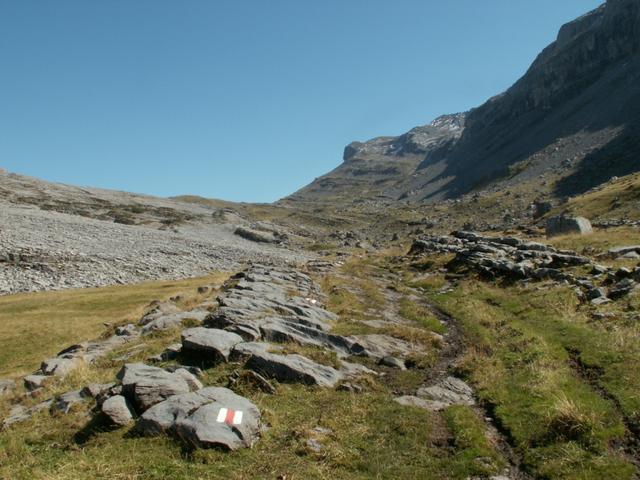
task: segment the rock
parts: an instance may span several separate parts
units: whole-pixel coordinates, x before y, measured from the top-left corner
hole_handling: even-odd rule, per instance
[[[266,351],[262,351],[254,350],[246,364],[245,367],[253,370],[267,377],[274,378],[281,382],[302,383],[308,385],[317,385],[327,387],[334,387],[339,381],[343,379],[343,375],[337,370],[328,366],[321,365],[303,356],[295,354],[289,355],[282,355],[270,353]]]
[[[420,388],[417,393],[417,396],[425,399],[431,403],[431,409],[438,410],[444,408],[442,405],[448,406],[453,405],[471,405],[475,404],[473,397],[473,391],[470,386],[461,380],[454,377],[447,377],[436,384],[432,386]]]
[[[283,240],[278,236],[272,232],[265,232],[243,227],[238,227],[233,233],[247,240],[259,243],[278,243]]]
[[[125,364],[117,375],[117,379],[121,380],[124,396],[128,398],[139,411],[144,411],[171,396],[190,392],[192,388],[191,384],[180,374],[171,373],[159,368],[145,365],[140,363],[134,364]]]
[[[43,387],[45,382],[48,377],[44,375],[35,374],[33,375],[29,375],[24,378],[24,386],[26,390],[32,392],[37,390]]]
[[[629,252],[617,258],[627,260],[636,260],[640,259],[640,254],[634,251],[635,252]]]
[[[613,257],[618,257],[623,256],[629,253],[640,253],[640,245],[632,245],[630,246],[625,246],[615,247],[608,250],[608,253]]]
[[[186,320],[193,320],[198,323],[202,323],[206,317],[211,313],[206,310],[194,310],[194,311],[174,313],[160,316],[154,319],[149,321],[142,327],[141,332],[142,335],[147,335],[155,332],[167,330],[172,328],[181,327]]]
[[[636,283],[632,280],[627,278],[617,283],[610,291],[608,296],[612,299],[618,299],[629,294],[633,290],[636,288]]]
[[[101,411],[110,425],[118,427],[123,427],[133,422],[134,418],[133,413],[133,409],[125,397],[120,395],[115,395],[105,400],[102,404]]]
[[[196,327],[182,331],[182,351],[184,354],[196,356],[205,360],[217,363],[222,362],[227,362],[231,352],[237,344],[244,342],[242,337],[234,333],[218,329],[200,327]]]
[[[0,397],[7,395],[12,392],[15,388],[15,381],[8,379],[3,379],[5,380],[0,380]]]
[[[119,327],[116,328],[115,333],[118,336],[133,336],[137,334],[136,326],[132,324],[129,324]]]
[[[176,343],[170,345],[161,353],[157,355],[150,358],[151,361],[161,362],[168,361],[176,359],[180,355],[182,348],[182,343]]]
[[[177,368],[173,373],[178,376],[185,380],[189,387],[192,391],[202,389],[204,385],[199,381],[197,377],[188,370],[184,368]]]
[[[81,391],[71,391],[63,394],[55,398],[51,406],[51,412],[59,412],[65,414],[69,413],[73,405],[82,402],[86,398]]]
[[[225,388],[209,387],[195,392],[174,396],[152,407],[141,416],[135,429],[143,435],[151,436],[166,432],[179,438],[190,446],[206,448],[217,447],[229,450],[252,446],[258,438],[260,430],[260,413],[256,406],[248,400]]]
[[[50,399],[28,408],[22,405],[17,405],[12,408],[9,413],[9,416],[5,418],[2,425],[3,429],[8,428],[16,423],[28,420],[35,414],[41,411],[51,408],[53,401],[54,400]]]
[[[47,376],[65,376],[72,371],[84,363],[82,359],[78,357],[68,356],[62,356],[56,357],[46,360],[41,364],[40,371]]]
[[[367,335],[357,335],[348,337],[349,340],[353,342],[350,349],[350,354],[372,358],[379,361],[383,358],[397,356],[404,357],[414,351],[413,347],[406,341],[388,335],[380,334],[371,334]]]
[[[380,358],[379,364],[385,366],[392,368],[396,368],[401,370],[405,370],[406,368],[404,361],[401,360],[396,357],[390,356],[386,356],[381,359]]]
[[[588,290],[586,296],[588,300],[593,300],[598,298],[607,297],[607,290],[601,287],[599,288],[595,288]]]
[[[551,237],[561,235],[578,234],[583,235],[592,233],[593,231],[591,224],[588,219],[581,217],[577,217],[555,216],[557,217],[552,217],[547,220],[546,229],[546,236]]]
[[[592,305],[596,306],[611,302],[611,299],[605,296],[606,297],[598,297],[590,301]]]
[[[87,385],[81,390],[81,394],[85,397],[90,398],[97,398],[105,392],[115,386],[115,383],[101,384],[97,384],[93,383]]]

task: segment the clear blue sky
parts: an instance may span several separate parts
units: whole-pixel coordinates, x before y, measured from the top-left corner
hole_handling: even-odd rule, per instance
[[[600,0],[103,0],[0,0],[0,167],[49,180],[168,196],[187,193],[241,201],[272,201],[292,192],[339,164],[345,144],[377,136],[400,134],[441,114],[467,110],[509,87],[526,69],[538,52],[555,38],[560,25],[600,5]]]

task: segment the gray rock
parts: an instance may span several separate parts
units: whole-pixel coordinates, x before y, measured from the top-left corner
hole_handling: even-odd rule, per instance
[[[594,288],[587,291],[587,295],[586,295],[588,300],[592,300],[603,297],[607,297],[607,290],[601,287],[599,288]]]
[[[115,395],[105,400],[101,406],[101,411],[109,424],[118,427],[123,427],[133,422],[134,418],[133,413],[133,409],[125,397],[120,395]]]
[[[260,413],[256,406],[248,400],[225,388],[209,387],[195,392],[174,396],[156,405],[145,412],[138,421],[135,429],[144,435],[150,436],[166,433],[176,436],[191,446],[207,448],[216,447],[231,450],[246,447],[251,447],[258,438],[260,430]]]
[[[182,331],[182,352],[189,355],[194,355],[205,360],[216,362],[227,362],[231,352],[236,345],[243,342],[243,338],[234,333],[223,330],[200,327],[196,327]]]
[[[44,361],[41,365],[40,369],[43,374],[49,376],[58,376],[62,377],[74,370],[84,363],[82,359],[78,357],[68,356],[62,356],[56,357]]]
[[[395,402],[401,405],[406,406],[421,408],[426,410],[435,411],[439,411],[451,405],[441,402],[431,400],[427,400],[419,397],[413,396],[403,396],[394,398]]]
[[[115,333],[118,336],[133,336],[137,334],[138,333],[134,324],[127,324],[127,325],[121,326],[116,328]]]
[[[49,378],[44,375],[33,374],[35,375],[29,375],[23,378],[24,386],[27,391],[35,391],[43,387],[45,382]]]
[[[179,312],[160,316],[144,324],[141,330],[141,335],[147,335],[155,332],[167,330],[173,328],[181,327],[184,321],[188,319],[193,320],[200,323],[204,321],[206,317],[211,313],[206,310],[195,310],[188,312]]]
[[[562,235],[577,234],[583,235],[592,233],[593,231],[590,221],[583,217],[577,217],[555,216],[557,217],[552,217],[547,220],[546,229],[546,235],[550,237]]]
[[[69,413],[73,405],[80,403],[85,400],[86,397],[83,395],[81,391],[72,391],[63,394],[55,398],[51,406],[51,412],[59,412],[65,414]]]
[[[608,252],[611,256],[616,257],[623,256],[629,253],[640,253],[640,245],[632,245],[630,246],[625,246],[615,247],[608,250]]]
[[[191,384],[180,374],[171,373],[159,368],[145,365],[140,363],[134,364],[126,364],[117,375],[117,379],[121,380],[124,396],[128,398],[139,411],[144,411],[156,404],[174,395],[191,392],[192,388]]]
[[[392,368],[396,368],[401,370],[405,370],[406,368],[404,361],[401,360],[396,357],[391,356],[387,356],[380,359],[379,364],[385,366]]]
[[[5,379],[4,380],[0,380],[0,397],[7,395],[12,392],[15,388],[15,380]]]
[[[81,391],[83,396],[89,398],[97,398],[105,392],[115,386],[115,383],[101,384],[92,383],[85,386]]]
[[[454,377],[447,377],[436,384],[428,387],[419,388],[417,396],[423,398],[432,403],[432,409],[438,410],[443,408],[442,405],[448,406],[453,405],[471,405],[475,404],[471,387],[461,380]]]
[[[275,378],[279,381],[287,383],[302,383],[308,385],[317,385],[327,387],[333,387],[343,378],[343,374],[332,367],[321,365],[307,358],[297,354],[289,355],[283,355],[275,354],[264,351],[254,351],[247,362],[245,366],[267,377]]]
[[[390,357],[395,356],[404,357],[415,350],[408,342],[388,335],[380,334],[370,334],[368,335],[359,335],[347,337],[352,343],[350,350],[350,354],[372,358],[378,361],[385,357]]]

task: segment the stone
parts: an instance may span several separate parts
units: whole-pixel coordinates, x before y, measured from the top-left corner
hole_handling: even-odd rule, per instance
[[[173,373],[178,376],[185,380],[189,387],[192,391],[202,389],[203,385],[197,377],[185,368],[177,368]]]
[[[611,289],[609,293],[609,297],[615,300],[627,295],[636,288],[636,282],[629,278],[627,278],[614,285]]]
[[[400,369],[401,370],[405,370],[406,368],[404,361],[401,360],[396,357],[390,356],[386,356],[381,359],[380,358],[379,364],[387,367]]]
[[[385,357],[397,356],[404,357],[414,351],[412,346],[406,341],[388,335],[380,334],[370,334],[368,335],[359,335],[347,337],[352,343],[350,350],[351,355],[370,357],[378,361]]]
[[[588,300],[592,300],[603,297],[607,297],[607,292],[605,288],[599,287],[601,288],[597,288],[589,289],[587,292],[586,296]]]
[[[228,389],[219,387],[209,387],[195,392],[174,396],[152,407],[141,416],[135,430],[144,435],[150,436],[166,433],[176,436],[189,446],[199,448],[220,448],[227,450],[250,447],[257,441],[261,427],[259,410],[253,403]]]
[[[82,359],[78,357],[68,356],[59,356],[46,360],[41,364],[40,371],[47,376],[58,376],[62,377],[74,370],[84,363]]]
[[[111,388],[115,386],[115,383],[101,384],[92,383],[85,386],[81,391],[83,396],[89,398],[97,398],[105,392]]]
[[[437,405],[439,410],[441,405],[474,405],[473,391],[470,386],[460,379],[453,377],[447,377],[436,384],[428,387],[420,388],[417,393],[418,397],[423,398],[433,403],[434,409]]]
[[[5,379],[4,380],[0,380],[0,397],[7,395],[12,392],[15,388],[15,380]]]
[[[28,376],[24,377],[23,382],[24,380],[24,386],[26,390],[32,392],[37,390],[43,387],[45,382],[48,378],[47,376],[38,374],[28,375]]]
[[[267,377],[274,378],[281,382],[290,383],[302,383],[308,385],[315,385],[327,387],[333,387],[343,379],[343,374],[337,370],[331,367],[319,364],[303,356],[295,354],[289,355],[282,355],[270,353],[266,351],[255,351],[250,357],[245,366]]]
[[[238,227],[234,232],[234,234],[240,237],[253,242],[262,243],[280,243],[282,240],[272,232],[268,232],[260,231],[253,229],[242,227]]]
[[[196,356],[203,359],[217,363],[222,362],[227,362],[234,347],[238,344],[244,342],[242,337],[234,333],[223,330],[200,327],[187,329],[182,332],[182,351],[184,354]]]
[[[435,411],[439,411],[451,405],[446,404],[446,403],[429,400],[424,399],[416,396],[403,396],[394,398],[395,402],[401,405],[406,406],[421,408],[426,410]]]
[[[115,395],[105,400],[101,406],[101,411],[109,424],[118,427],[123,427],[128,425],[133,422],[134,418],[133,409],[125,397],[121,395]]]
[[[8,428],[17,423],[28,420],[35,414],[41,411],[51,408],[53,400],[49,399],[28,408],[22,405],[16,405],[10,410],[9,414],[3,421],[2,427],[4,429]]]
[[[621,246],[612,248],[607,251],[612,257],[616,257],[623,256],[629,253],[640,253],[640,245],[633,245],[629,246]]]
[[[72,391],[63,394],[55,398],[50,408],[52,412],[59,412],[65,414],[69,413],[73,405],[77,404],[85,400],[86,397],[83,395],[81,391]]]
[[[584,235],[592,233],[593,231],[590,221],[583,217],[578,217],[556,216],[557,217],[552,217],[547,220],[546,229],[546,235],[549,237],[564,235],[577,234]]]
[[[144,411],[171,396],[190,392],[192,388],[191,384],[180,374],[171,373],[159,368],[150,366],[140,363],[134,364],[125,364],[116,377],[121,381],[124,396],[128,398],[139,411]]]
[[[128,325],[121,326],[116,328],[115,333],[118,336],[133,336],[137,334],[137,331],[135,325],[131,324],[126,324]]]
[[[173,328],[180,328],[186,320],[192,320],[201,324],[210,313],[208,310],[196,310],[188,312],[181,312],[164,315],[158,317],[145,323],[141,330],[141,335],[147,335],[156,332],[167,330]]]

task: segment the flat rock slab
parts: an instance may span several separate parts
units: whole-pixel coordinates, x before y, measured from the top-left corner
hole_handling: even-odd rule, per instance
[[[156,405],[145,412],[138,421],[136,430],[143,435],[151,436],[166,433],[176,436],[189,446],[199,448],[221,448],[227,450],[250,447],[257,441],[261,427],[260,420],[260,412],[256,406],[247,399],[236,394],[229,389],[218,387],[208,387],[195,392],[174,396]]]
[[[424,387],[418,390],[417,396],[429,401],[433,406],[470,405],[474,405],[475,401],[473,397],[473,391],[471,387],[463,381],[454,377],[447,377],[436,384],[428,387]]]
[[[364,356],[372,358],[378,361],[386,357],[398,357],[403,358],[415,350],[408,342],[388,335],[380,334],[371,334],[369,335],[360,335],[347,337],[352,343],[350,350],[353,355]]]
[[[117,375],[122,384],[123,395],[135,406],[138,411],[143,412],[154,405],[172,396],[189,392],[193,389],[194,384],[185,378],[184,373],[171,373],[159,368],[150,366],[140,363],[126,364]]]
[[[205,360],[210,360],[216,362],[227,362],[232,351],[235,346],[244,341],[242,337],[234,333],[224,330],[200,327],[184,330],[182,333],[182,352],[189,355],[195,355]]]
[[[331,367],[319,364],[303,356],[295,354],[289,355],[281,355],[255,349],[245,365],[245,367],[255,371],[267,377],[274,378],[281,382],[288,383],[302,383],[308,385],[315,385],[327,387],[333,387],[344,378],[343,374],[337,370]]]
[[[41,365],[40,370],[44,376],[58,376],[62,377],[65,376],[72,371],[80,366],[84,362],[81,358],[69,355],[65,355],[45,360]]]

